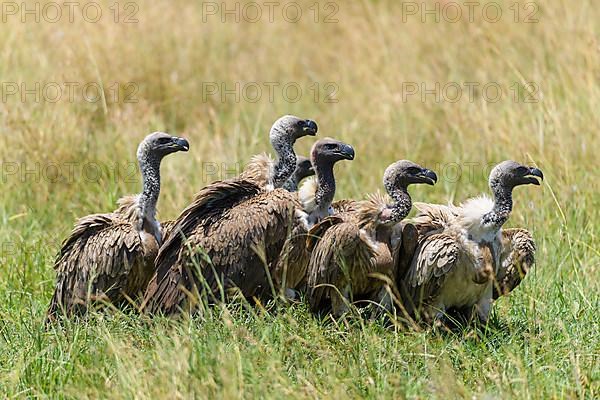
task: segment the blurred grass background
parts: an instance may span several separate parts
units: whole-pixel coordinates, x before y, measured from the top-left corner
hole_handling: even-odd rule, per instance
[[[115,24],[114,2],[93,2],[103,15],[95,24],[82,18],[82,5],[75,7],[72,23],[65,13],[57,24],[42,1],[38,23],[19,8],[35,9],[35,2],[17,3],[19,14],[11,15],[3,2],[0,42],[0,72],[3,96],[0,105],[0,244],[0,392],[3,397],[136,398],[282,398],[386,397],[401,398],[594,398],[598,396],[600,342],[598,330],[600,248],[599,244],[600,56],[600,11],[591,0],[575,3],[562,0],[535,3],[499,1],[502,17],[495,23],[481,15],[485,2],[476,8],[471,23],[461,2],[463,16],[450,23],[448,2],[438,2],[439,20],[420,13],[437,2],[415,3],[420,12],[409,16],[406,2],[387,0],[335,2],[295,1],[304,14],[295,24],[283,18],[284,1],[276,6],[271,23],[266,5],[258,1],[264,15],[254,24],[222,13],[235,8],[235,2],[158,1],[118,3],[119,22]],[[324,324],[311,317],[303,307],[258,314],[231,308],[216,309],[202,321],[142,321],[134,315],[95,315],[88,324],[67,326],[64,331],[43,332],[42,321],[53,287],[53,259],[76,218],[90,213],[112,211],[119,196],[140,191],[140,180],[131,168],[139,141],[151,131],[164,130],[190,139],[191,152],[165,158],[159,211],[162,219],[174,218],[198,189],[213,180],[205,172],[215,164],[221,176],[269,147],[267,132],[275,119],[287,113],[317,120],[320,136],[331,136],[353,144],[357,160],[337,166],[338,198],[357,197],[381,189],[381,176],[387,164],[405,157],[437,170],[442,179],[435,188],[412,188],[414,201],[458,202],[486,190],[489,165],[507,158],[540,166],[547,178],[542,188],[517,188],[510,225],[532,229],[538,245],[537,266],[516,292],[498,302],[489,330],[441,336],[428,332],[393,331],[373,322],[352,326]],[[212,82],[232,88],[237,84],[261,86],[262,95],[239,91],[240,100],[206,92]],[[462,87],[462,99],[453,103],[453,89],[423,98],[423,88],[432,89],[452,82]],[[81,99],[81,87],[89,83],[102,86],[105,98],[92,102]],[[290,83],[304,90],[294,103],[280,89]],[[495,91],[482,92],[485,84],[503,88],[499,101],[489,101]],[[297,144],[298,153],[306,155],[312,143],[308,138]],[[79,85],[71,102],[64,85],[68,82]],[[40,98],[23,92],[21,85],[33,90],[38,82]],[[55,103],[52,87],[62,86],[62,97]],[[419,93],[407,96],[406,89],[416,83]],[[465,83],[479,84],[471,98]],[[271,102],[266,84],[277,85]],[[533,10],[536,23],[523,22]],[[333,87],[337,102],[327,101]],[[7,94],[18,84],[18,94]],[[128,93],[136,102],[123,101]],[[240,14],[248,2],[239,2]]]

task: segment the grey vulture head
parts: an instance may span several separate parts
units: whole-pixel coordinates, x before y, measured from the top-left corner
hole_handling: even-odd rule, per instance
[[[328,165],[332,165],[338,161],[343,160],[353,160],[355,156],[355,152],[352,146],[337,140],[330,138],[325,138],[316,142],[312,147],[311,154],[312,163],[318,173],[322,168]]]
[[[148,135],[140,144],[137,151],[138,158],[142,159],[150,156],[159,160],[165,156],[172,153],[181,151],[186,152],[189,150],[189,144],[186,139],[170,135],[163,132],[155,132]]]
[[[163,132],[154,132],[146,137],[140,144],[137,151],[137,156],[141,172],[143,184],[143,190],[139,199],[139,205],[141,210],[140,217],[140,226],[145,222],[155,226],[154,233],[160,240],[160,231],[155,220],[156,206],[160,191],[160,167],[163,157],[169,154],[181,151],[186,152],[189,150],[189,144],[187,140],[179,137],[173,136]]]
[[[315,170],[317,186],[314,196],[314,200],[317,207],[317,211],[313,217],[317,219],[329,214],[329,209],[335,195],[336,185],[333,171],[333,167],[335,163],[341,160],[353,160],[355,156],[355,152],[352,146],[337,140],[329,138],[325,138],[316,142],[313,146],[311,152],[311,161]]]
[[[406,160],[401,160],[392,164],[385,170],[383,180],[384,187],[390,194],[399,188],[406,188],[412,184],[423,184],[434,185],[437,181],[437,176],[434,171],[422,167],[414,162]]]
[[[305,136],[316,136],[318,129],[318,127],[315,121],[307,119],[302,119],[295,116],[287,115],[278,119],[273,125],[270,131],[270,141],[274,148],[279,154],[279,150],[294,144],[296,140]]]
[[[535,185],[540,185],[539,179],[543,180],[543,173],[539,168],[525,166],[511,160],[507,160],[500,163],[493,168],[490,174],[489,181],[490,188],[495,191],[501,187],[512,190],[515,186],[532,184]]]
[[[318,130],[317,124],[313,120],[302,119],[291,115],[287,115],[278,119],[273,125],[270,132],[270,141],[277,154],[277,161],[274,166],[269,179],[270,185],[275,188],[282,187],[292,175],[296,166],[296,157],[293,147],[297,139],[307,136],[315,136]]]
[[[380,215],[380,222],[385,224],[398,222],[405,218],[409,213],[412,207],[412,201],[407,189],[410,184],[423,184],[434,185],[437,181],[437,175],[431,170],[422,167],[414,162],[406,160],[400,160],[387,167],[384,173],[383,180],[383,185],[390,196],[395,200],[394,204],[388,206]]]

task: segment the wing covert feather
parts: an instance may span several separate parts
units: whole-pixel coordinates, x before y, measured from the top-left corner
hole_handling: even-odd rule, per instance
[[[423,300],[427,300],[431,296],[435,294],[443,284],[445,276],[455,267],[459,258],[460,248],[452,236],[442,233],[435,233],[423,236],[420,240],[408,272],[405,279],[406,285],[413,298],[412,301],[416,304]]]

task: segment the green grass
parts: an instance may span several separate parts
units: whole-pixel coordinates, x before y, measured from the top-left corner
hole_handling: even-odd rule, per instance
[[[222,23],[218,16],[201,23],[201,4],[178,1],[139,2],[138,24],[114,24],[106,2],[100,2],[107,17],[100,22],[23,23],[11,16],[0,27],[0,74],[3,83],[100,82],[108,89],[113,82],[137,84],[137,102],[34,101],[10,95],[0,106],[0,397],[133,398],[457,398],[598,398],[600,391],[600,341],[598,311],[600,307],[600,160],[600,85],[600,13],[594,1],[574,3],[563,0],[539,3],[538,24],[513,23],[509,1],[500,3],[507,18],[492,24],[477,17],[474,23],[421,22],[417,17],[401,22],[401,3],[392,0],[339,2],[338,24],[315,23],[309,18],[292,25],[278,17],[274,23]],[[171,155],[163,164],[163,188],[159,205],[161,219],[173,218],[211,178],[204,174],[207,163],[216,164],[221,175],[252,155],[269,149],[267,132],[274,119],[288,112],[317,120],[321,136],[332,136],[353,144],[357,160],[337,166],[338,198],[356,198],[381,189],[381,175],[388,164],[404,157],[436,170],[441,179],[435,187],[411,189],[414,201],[457,202],[487,190],[486,165],[509,158],[541,167],[546,178],[543,186],[515,189],[515,208],[508,225],[530,228],[538,244],[537,265],[518,289],[495,304],[492,322],[485,328],[448,334],[390,328],[379,322],[334,323],[313,318],[303,306],[248,310],[232,306],[212,309],[202,320],[149,320],[130,313],[93,314],[86,323],[68,323],[61,329],[44,331],[43,316],[53,289],[53,259],[76,218],[90,213],[111,211],[120,196],[139,191],[139,178],[129,179],[137,144],[149,131],[164,130],[189,138],[190,153]],[[421,101],[418,95],[401,100],[405,82],[425,83],[431,89],[438,82],[497,82],[507,90],[515,83],[535,82],[539,88],[535,104],[505,96],[496,103],[486,102],[478,91],[473,102]],[[303,88],[334,81],[338,88],[337,103],[314,101],[312,94],[293,104],[281,96],[236,102],[203,95],[201,82],[260,82],[297,83]],[[296,146],[305,155],[312,143],[308,138]],[[97,176],[84,176],[90,165],[102,167]],[[46,168],[52,165],[62,166],[58,180]],[[455,180],[451,168],[458,163],[464,172]],[[299,1],[306,9],[315,2]]]

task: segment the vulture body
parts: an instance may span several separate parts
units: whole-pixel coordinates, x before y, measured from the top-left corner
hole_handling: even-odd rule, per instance
[[[512,189],[519,185],[532,184],[539,185],[537,178],[544,179],[540,169],[523,166],[513,161],[506,161],[499,164],[491,171],[489,183],[494,196],[493,200],[484,196],[468,200],[459,207],[418,203],[414,206],[421,212],[411,221],[419,232],[419,239],[412,258],[408,262],[408,270],[400,282],[404,305],[411,315],[426,321],[442,322],[449,308],[466,310],[468,319],[474,309],[481,322],[487,321],[494,294],[494,276],[502,277],[502,293],[517,282],[513,266],[530,259],[522,254],[522,250],[533,244],[530,235],[519,232],[503,237],[501,227],[507,220],[512,210]],[[514,250],[510,244],[518,236],[519,245]],[[524,239],[529,244],[521,245]],[[501,266],[504,259],[506,267]]]
[[[48,310],[49,321],[60,315],[84,314],[89,304],[94,301],[109,302],[118,307],[135,299],[143,292],[154,271],[154,261],[162,240],[161,226],[156,220],[156,206],[160,190],[160,165],[162,158],[168,154],[189,149],[189,143],[184,139],[171,136],[165,133],[157,132],[146,137],[139,147],[137,155],[143,177],[143,192],[135,196],[128,196],[120,199],[118,209],[108,214],[95,214],[81,218],[76,224],[71,234],[64,242],[54,265],[57,275],[55,291]]]
[[[346,210],[323,220],[310,231],[310,237],[307,245],[312,251],[308,268],[308,300],[312,311],[317,313],[330,312],[337,318],[348,311],[348,304],[355,300],[370,300],[381,304],[389,310],[392,304],[385,288],[386,284],[395,285],[395,246],[393,239],[394,228],[411,210],[412,202],[407,189],[410,184],[423,183],[433,185],[437,180],[435,173],[409,161],[403,160],[390,165],[386,170],[384,176],[384,186],[393,200],[391,204],[383,196],[375,195],[368,200],[343,204]]]
[[[317,134],[316,122],[291,116],[284,116],[274,123],[269,138],[279,158],[275,165],[263,156],[254,157],[240,177],[225,181],[218,181],[202,189],[191,204],[181,214],[176,221],[171,233],[160,250],[156,262],[156,273],[149,284],[144,298],[143,309],[148,313],[160,313],[171,315],[186,310],[192,311],[198,298],[205,297],[214,302],[227,299],[234,293],[240,292],[247,297],[262,297],[272,289],[264,266],[279,254],[282,240],[287,234],[288,221],[293,220],[297,200],[296,195],[281,188],[296,169],[296,156],[292,147],[296,140],[304,136]]]
[[[336,185],[333,168],[336,162],[343,160],[354,160],[354,149],[350,146],[332,139],[325,139],[316,142],[311,151],[311,162],[315,169],[316,177],[308,180],[303,184],[298,194],[300,208],[296,210],[296,220],[293,225],[274,267],[273,274],[277,288],[289,299],[298,298],[297,294],[306,287],[306,273],[310,256],[306,246],[306,242],[309,230],[318,222],[333,212],[331,205],[335,195]]]
[[[528,230],[520,228],[501,229],[500,236],[501,245],[500,258],[500,264],[497,266],[493,284],[493,300],[509,294],[520,284],[535,262],[536,245],[532,235]],[[420,237],[443,227],[432,224],[420,224],[418,229],[413,223],[409,222],[402,225],[402,247],[400,251],[398,263],[398,279],[402,280],[414,255]],[[458,217],[454,213],[451,218]]]

